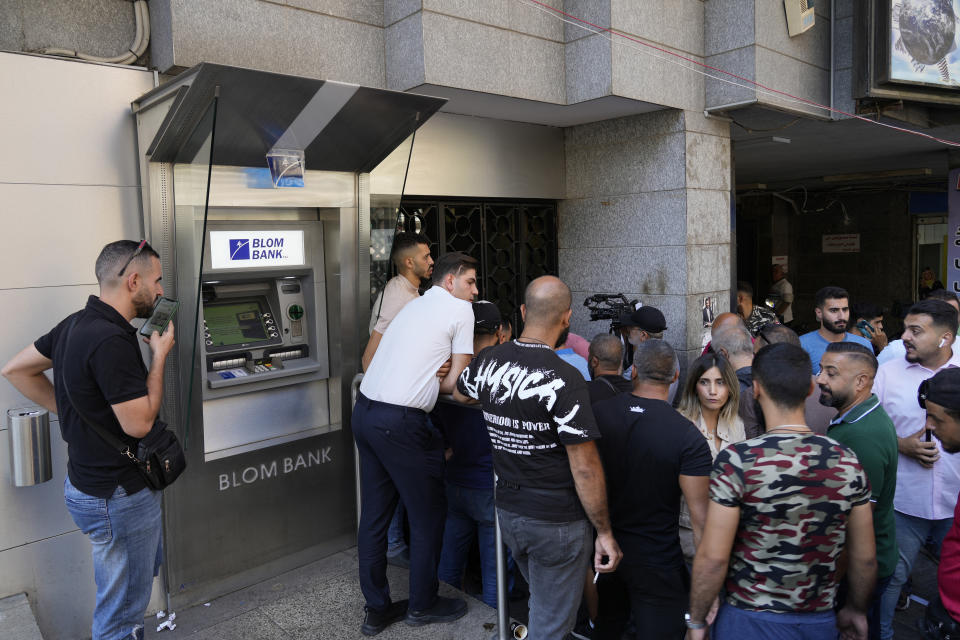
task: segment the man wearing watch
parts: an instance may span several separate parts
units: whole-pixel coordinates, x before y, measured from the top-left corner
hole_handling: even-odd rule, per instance
[[[804,423],[804,404],[813,387],[809,358],[801,348],[788,344],[772,344],[758,351],[753,364],[753,392],[765,416],[766,434],[730,446],[717,455],[712,474],[706,527],[694,561],[687,637],[696,640],[708,637],[706,623],[712,623],[714,640],[765,640],[782,637],[815,640],[840,637],[849,640],[867,640],[866,613],[874,587],[877,567],[868,477],[850,448],[812,432]],[[849,588],[846,605],[836,614],[833,608],[839,582],[838,560],[846,548]],[[726,586],[725,600],[715,615],[712,610],[721,586]]]

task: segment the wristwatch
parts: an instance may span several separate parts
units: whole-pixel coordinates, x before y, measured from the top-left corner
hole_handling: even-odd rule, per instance
[[[685,623],[687,628],[691,630],[696,630],[703,629],[707,627],[707,622],[694,622],[691,617],[689,613],[685,613],[684,616]]]

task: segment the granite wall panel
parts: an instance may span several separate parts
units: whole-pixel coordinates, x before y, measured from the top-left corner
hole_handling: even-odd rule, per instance
[[[493,27],[488,25],[425,11],[423,17],[424,55],[426,82],[446,86],[558,104],[565,104],[564,51],[563,43]],[[517,73],[518,65],[522,65],[523,73]]]
[[[385,54],[386,88],[399,91],[405,91],[423,84],[425,79],[422,12],[416,12],[386,27],[384,36]]]

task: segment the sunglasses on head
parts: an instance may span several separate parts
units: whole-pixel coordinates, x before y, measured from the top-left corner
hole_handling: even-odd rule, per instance
[[[137,248],[133,254],[129,257],[122,267],[118,273],[118,277],[123,276],[125,270],[134,259],[138,257],[143,250],[147,243],[146,239],[141,240]]]

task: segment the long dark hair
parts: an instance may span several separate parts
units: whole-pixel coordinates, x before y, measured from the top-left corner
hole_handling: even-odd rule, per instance
[[[731,422],[737,417],[739,406],[739,383],[734,368],[726,358],[719,354],[711,352],[700,357],[690,366],[678,409],[681,414],[694,421],[700,418],[701,412],[700,401],[696,389],[699,380],[705,372],[714,367],[718,368],[729,393],[727,401],[721,409],[719,419],[725,422]]]

